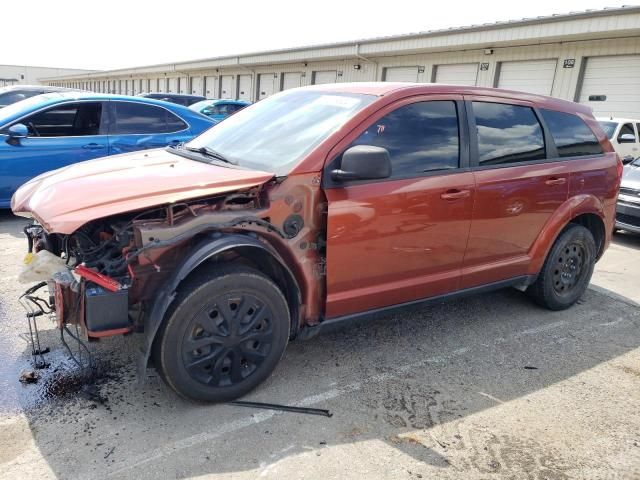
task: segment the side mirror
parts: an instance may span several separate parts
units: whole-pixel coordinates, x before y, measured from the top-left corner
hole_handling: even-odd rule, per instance
[[[635,135],[626,133],[618,137],[618,143],[635,143],[636,141]]]
[[[634,157],[630,155],[627,155],[621,159],[623,165],[625,165],[629,164],[634,161]]]
[[[391,176],[391,165],[390,154],[386,149],[379,147],[364,145],[358,145],[350,148],[343,153],[340,169],[332,170],[331,175],[334,181],[343,181],[373,179],[383,179]]]
[[[9,137],[15,139],[26,138],[29,132],[28,129],[24,124],[19,123],[13,125],[8,129],[8,133]]]

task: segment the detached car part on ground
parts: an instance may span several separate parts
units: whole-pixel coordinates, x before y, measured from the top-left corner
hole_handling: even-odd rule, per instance
[[[78,324],[85,338],[98,339],[131,331],[141,335],[140,371],[151,361],[170,386],[183,396],[204,401],[227,401],[244,395],[270,376],[290,339],[310,337],[325,327],[406,305],[510,286],[528,291],[540,304],[555,310],[569,307],[584,293],[596,260],[604,253],[611,237],[622,164],[589,110],[576,104],[540,96],[473,87],[364,83],[307,87],[280,93],[240,111],[181,148],[149,151],[86,162],[40,176],[21,187],[12,200],[14,213],[34,218],[37,223],[26,230],[35,257],[50,251],[62,264],[48,281],[59,326]]]

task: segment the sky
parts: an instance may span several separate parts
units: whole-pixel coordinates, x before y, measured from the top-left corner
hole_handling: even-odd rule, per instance
[[[484,0],[480,1],[376,0],[359,1],[339,0],[260,0],[181,0],[172,2],[124,0],[93,1],[81,0],[30,0],[26,2],[8,2],[3,7],[1,26],[4,45],[0,53],[0,64],[31,65],[68,68],[109,69],[149,65],[277,49],[471,25],[619,6],[624,3],[609,3],[605,0],[540,0],[528,2]]]

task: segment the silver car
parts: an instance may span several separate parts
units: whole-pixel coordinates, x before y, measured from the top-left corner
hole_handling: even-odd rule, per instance
[[[616,228],[636,233],[640,233],[640,156],[624,167],[623,175],[616,209],[616,220],[615,224]]]

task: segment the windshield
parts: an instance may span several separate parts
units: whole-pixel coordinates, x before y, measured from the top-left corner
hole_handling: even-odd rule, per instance
[[[609,139],[611,139],[613,136],[615,132],[616,128],[618,124],[617,122],[605,121],[599,121],[600,125]]]
[[[241,110],[205,132],[188,143],[186,147],[197,148],[205,147],[217,152],[238,166],[275,173],[277,177],[287,175],[298,162],[331,134],[338,130],[353,115],[374,101],[377,97],[370,95],[335,93],[307,90],[293,90],[277,94]]]
[[[208,106],[208,105],[212,103],[212,100],[203,100],[195,103],[194,103],[188,107],[191,109],[199,112],[204,108]]]

